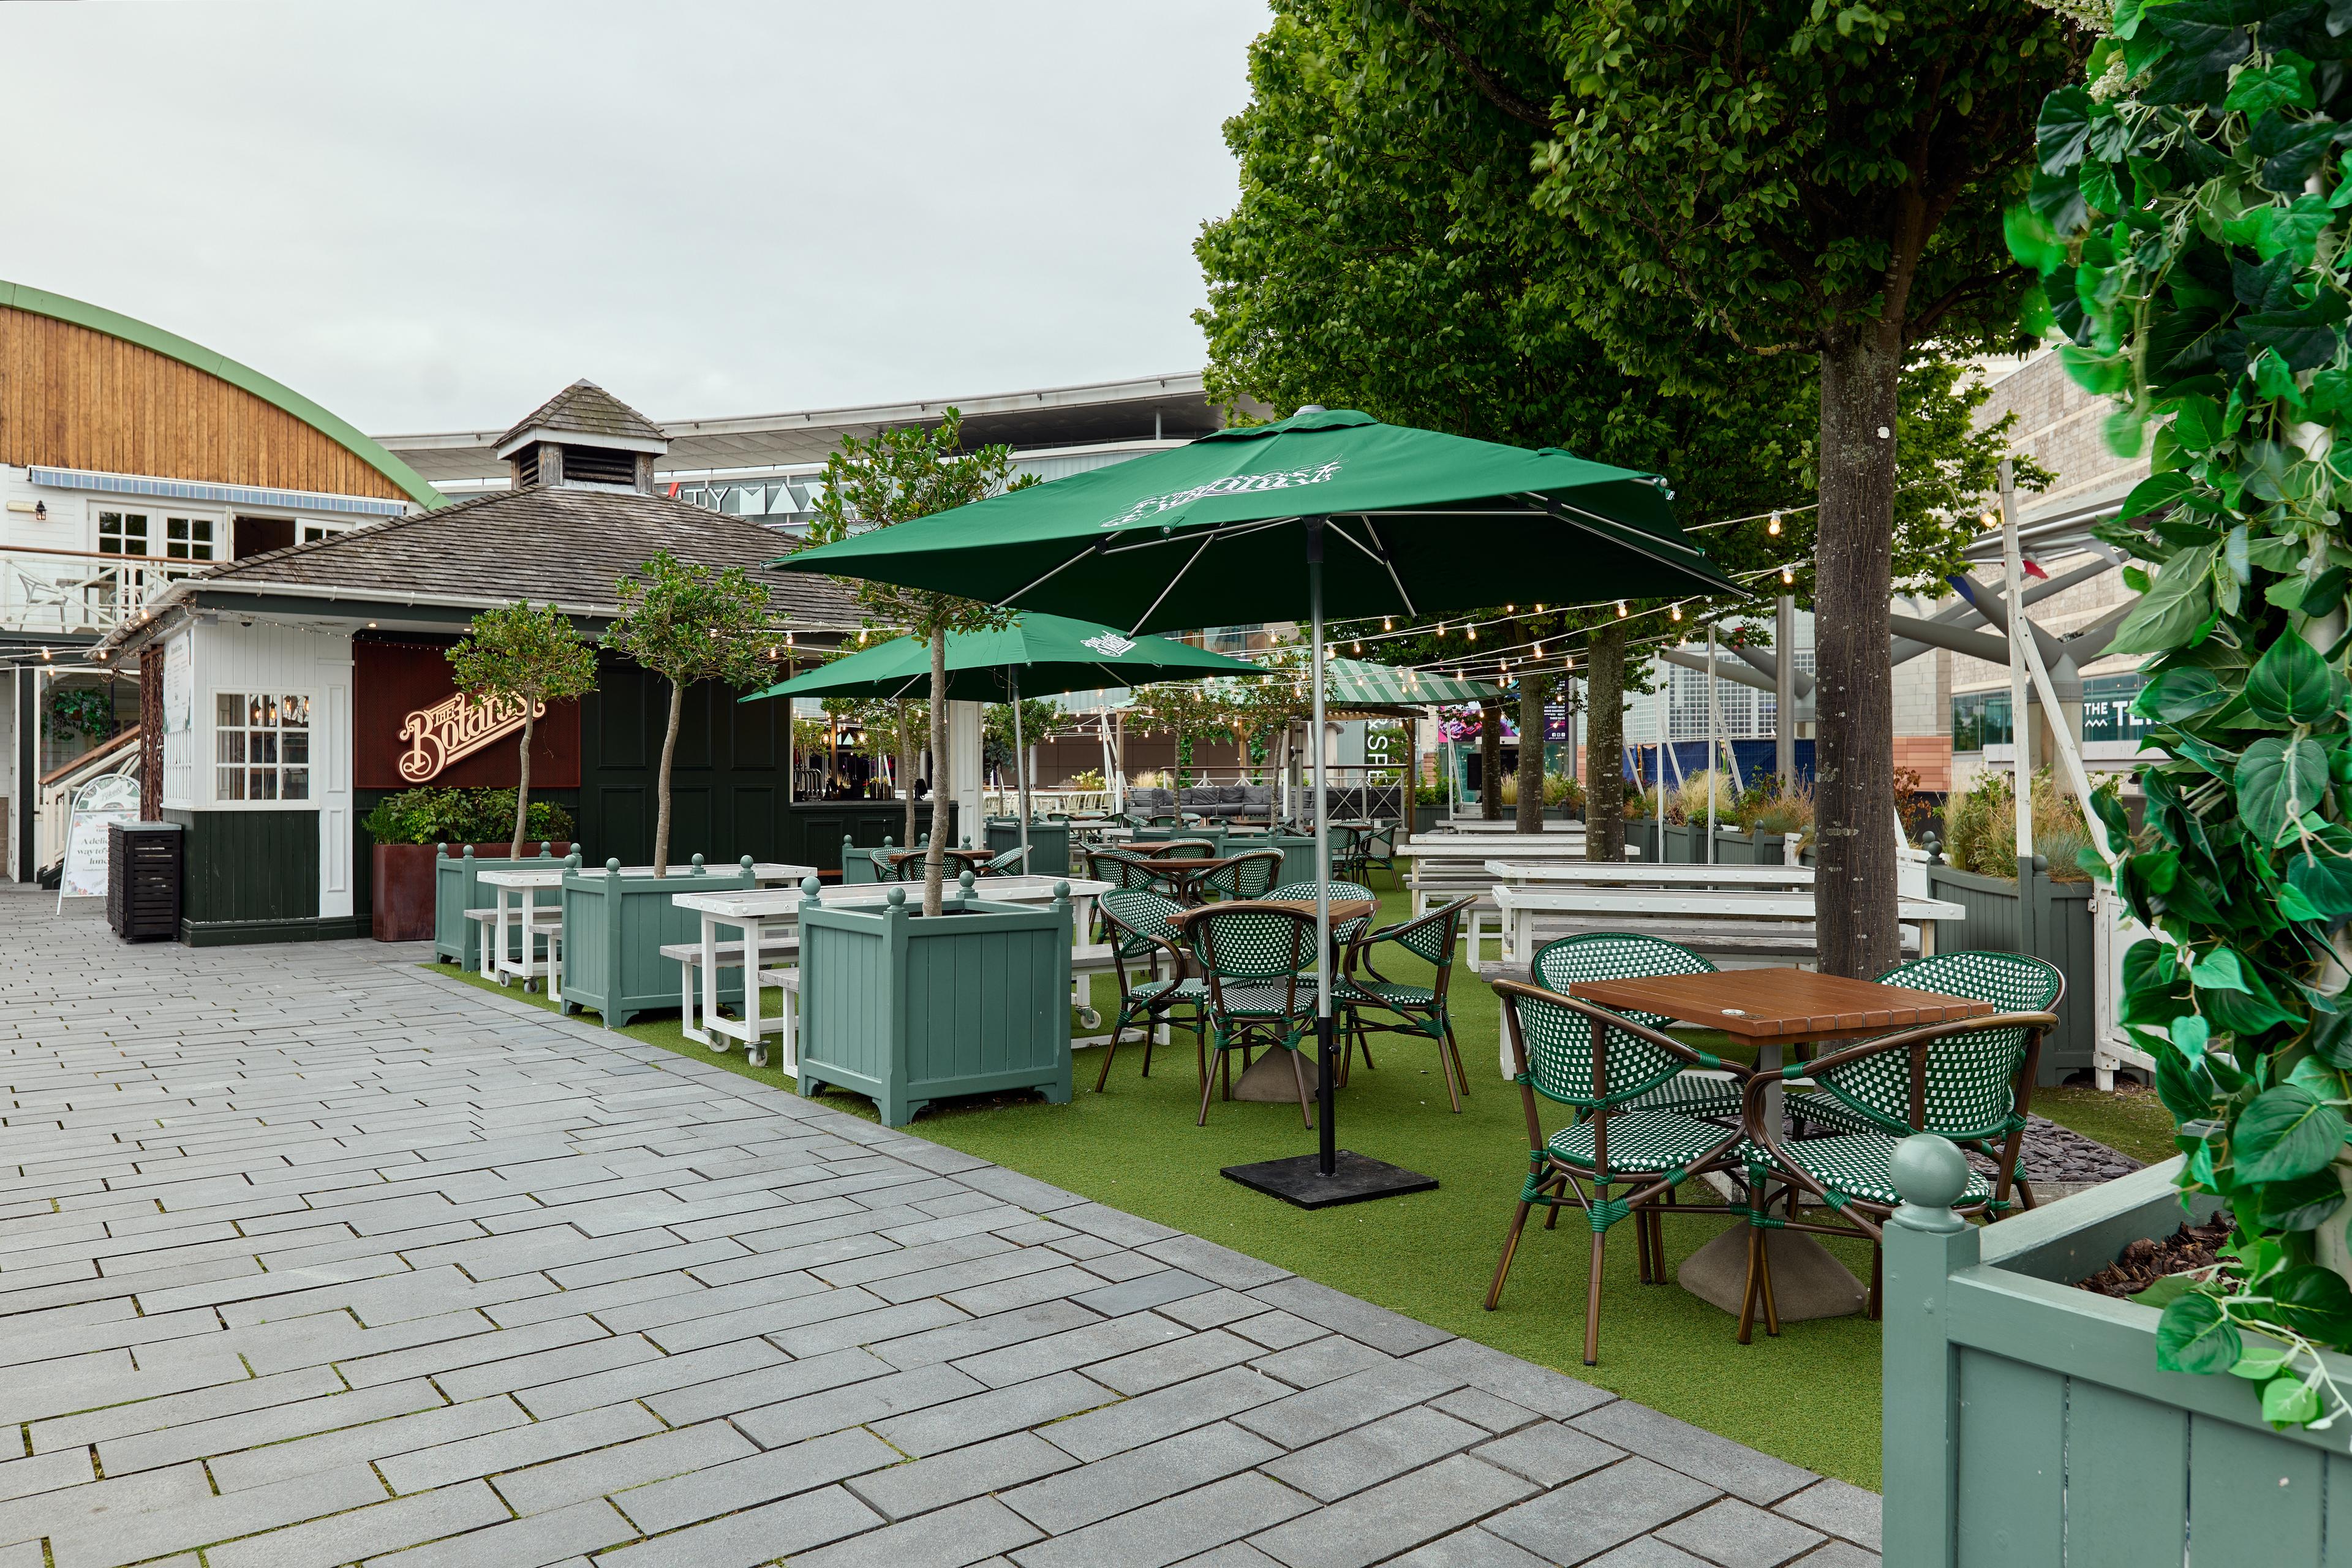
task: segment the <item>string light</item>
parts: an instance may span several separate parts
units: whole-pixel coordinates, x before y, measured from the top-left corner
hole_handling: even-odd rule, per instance
[[[1678,622],[1683,618],[1680,605],[1677,601],[1672,607],[1672,620]]]
[[[1771,514],[1768,527],[1768,533],[1777,537],[1781,531],[1781,513],[1775,511]]]
[[[2000,527],[1999,520],[1993,513],[1988,512],[1981,516],[1980,522],[1982,528],[1988,531]]]
[[[1794,580],[1792,569],[1784,566],[1781,570],[1780,576],[1783,585],[1793,585]]]
[[[1475,623],[1471,623],[1467,629],[1468,640],[1475,642],[1477,638],[1477,630]]]
[[[1360,655],[1362,651],[1360,641],[1351,642],[1351,652]]]
[[[1628,614],[1627,605],[1624,600],[1621,599],[1617,602],[1616,608],[1617,616],[1621,618],[1626,617]]]
[[[1382,619],[1382,630],[1385,632],[1393,631],[1392,617],[1384,616]]]

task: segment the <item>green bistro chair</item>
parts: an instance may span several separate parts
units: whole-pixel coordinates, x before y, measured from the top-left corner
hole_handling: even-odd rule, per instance
[[[1650,978],[1717,973],[1717,965],[1692,950],[1662,938],[1633,932],[1590,932],[1556,940],[1539,950],[1530,971],[1534,984],[1565,994],[1575,983]],[[1735,1122],[1741,1111],[1743,1076],[1729,1069],[1691,1069],[1675,1074],[1640,1098],[1639,1108],[1673,1110],[1696,1117]],[[1630,1012],[1621,1015],[1652,1030],[1668,1030],[1674,1020],[1647,1013]]]
[[[1592,1237],[1585,1318],[1584,1364],[1596,1365],[1606,1233],[1618,1222],[1635,1217],[1641,1280],[1652,1284],[1666,1278],[1658,1215],[1677,1211],[1723,1216],[1723,1207],[1677,1205],[1673,1199],[1681,1183],[1714,1170],[1738,1171],[1746,1152],[1745,1134],[1674,1110],[1644,1106],[1644,1098],[1694,1065],[1744,1077],[1743,1070],[1646,1025],[1540,984],[1501,979],[1491,984],[1500,998],[1526,1118],[1529,1165],[1485,1305],[1496,1309],[1532,1206],[1580,1208],[1587,1215]],[[1576,1120],[1547,1138],[1538,1097],[1573,1108]],[[1535,973],[1545,973],[1540,952]]]
[[[1359,878],[1368,882],[1370,871],[1375,868],[1383,869],[1390,875],[1392,888],[1402,886],[1396,862],[1395,837],[1398,825],[1392,821],[1382,820],[1374,823],[1364,831],[1356,849],[1356,868]]]
[[[1093,879],[1110,883],[1114,889],[1121,890],[1150,890],[1155,884],[1149,865],[1149,858],[1118,847],[1097,847],[1087,851],[1087,862]]]
[[[1280,875],[1286,857],[1280,849],[1247,850],[1231,857],[1225,864],[1209,872],[1198,885],[1202,896],[1231,900],[1256,900],[1265,898]]]
[[[2009,1207],[2042,1036],[2058,1022],[2047,1008],[1927,1025],[1853,1045],[1783,1069],[1782,1078],[1811,1077],[1816,1093],[1874,1123],[1871,1130],[1791,1140],[1766,1121],[1763,1097],[1769,1077],[1751,1078],[1746,1090],[1750,1194],[1770,1178],[1783,1182],[1784,1215],[1769,1215],[1772,1201],[1750,1202],[1751,1260],[1759,1251],[1763,1226],[1864,1238],[1874,1244],[1868,1315],[1879,1318],[1884,1304],[1880,1244],[1884,1223],[1901,1201],[1891,1178],[1891,1163],[1902,1139],[1923,1131],[1991,1154],[1996,1177],[1973,1168],[1954,1212],[1997,1219]],[[1777,1333],[1768,1267],[1751,1269],[1738,1337],[1747,1343],[1758,1304],[1765,1310],[1768,1332]],[[1847,1223],[1801,1221],[1797,1211],[1801,1194],[1810,1194]],[[1818,1102],[1801,1114],[1818,1121]]]
[[[1139,1020],[1143,1026],[1144,1077],[1149,1077],[1154,1033],[1160,1025],[1178,1021],[1170,1016],[1180,1009],[1188,1010],[1204,1084],[1208,1075],[1205,1050],[1206,985],[1198,978],[1188,977],[1189,963],[1181,944],[1177,918],[1184,912],[1181,905],[1150,890],[1129,889],[1107,892],[1097,901],[1098,919],[1108,939],[1121,1001],[1098,1076],[1097,1092],[1103,1093],[1123,1028]],[[1168,972],[1164,978],[1159,972],[1163,959]]]
[[[1307,906],[1307,917],[1311,925],[1313,919],[1311,907],[1317,896],[1317,884],[1309,879],[1276,885],[1264,896],[1267,900],[1297,902]],[[1335,919],[1331,926],[1335,948],[1342,952],[1360,937],[1372,922],[1370,915],[1343,921]],[[1361,900],[1378,903],[1375,895],[1370,888],[1353,881],[1335,880],[1326,884],[1328,901]]]
[[[1344,949],[1336,1000],[1342,1005],[1349,1054],[1360,1047],[1368,1068],[1373,1067],[1367,1037],[1373,1031],[1434,1040],[1454,1113],[1460,1114],[1462,1098],[1471,1092],[1447,1008],[1447,996],[1463,912],[1475,900],[1465,897],[1405,922],[1364,933]],[[1424,986],[1392,981],[1377,970],[1378,947],[1391,942],[1434,967],[1433,984]],[[1342,1058],[1341,1082],[1345,1082],[1347,1058]]]
[[[1020,874],[1024,868],[1024,864],[1031,853],[1031,847],[1016,846],[991,858],[972,868],[978,877],[983,878]]]
[[[1309,1087],[1300,1061],[1300,1041],[1313,1030],[1318,994],[1311,971],[1316,938],[1314,916],[1257,900],[1203,905],[1184,914],[1182,931],[1206,989],[1211,1058],[1204,1056],[1201,1106],[1196,1124],[1204,1127],[1214,1079],[1222,1079],[1225,1098],[1231,1100],[1231,1052],[1242,1051],[1246,1069],[1252,1050],[1277,1047],[1288,1052],[1304,1125],[1313,1127]]]

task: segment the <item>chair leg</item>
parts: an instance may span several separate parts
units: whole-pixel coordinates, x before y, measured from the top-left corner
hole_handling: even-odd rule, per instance
[[[1779,1337],[1780,1331],[1770,1273],[1769,1245],[1769,1234],[1759,1228],[1756,1246],[1759,1288],[1767,1334],[1771,1337]]]
[[[1761,1259],[1761,1228],[1751,1225],[1748,1230],[1748,1258],[1742,1302],[1736,1342],[1743,1345],[1751,1343],[1755,1310],[1759,1295],[1759,1266]]]
[[[1433,1037],[1439,1061],[1441,1075],[1447,1088],[1450,1106],[1454,1114],[1460,1114],[1462,1108],[1462,1091],[1467,1085],[1457,1088],[1456,1069],[1448,1060],[1449,1042],[1443,1032]]]
[[[1301,1062],[1301,1052],[1295,1048],[1287,1050],[1299,1099],[1303,1125],[1310,1131],[1314,1126],[1311,1102]]]
[[[1596,1365],[1599,1342],[1599,1318],[1602,1286],[1606,1230],[1596,1228],[1593,1233],[1586,1312],[1583,1364],[1590,1366]]]
[[[1635,1208],[1631,1216],[1635,1226],[1634,1237],[1637,1252],[1637,1284],[1647,1285],[1652,1282],[1651,1257],[1649,1248],[1647,1215],[1641,1208]]]
[[[1196,1125],[1204,1127],[1213,1090],[1217,1081],[1217,1071],[1204,1069],[1202,1079],[1202,1099]],[[1216,1042],[1217,1058],[1215,1066],[1217,1069],[1225,1069],[1226,1062],[1223,1047],[1224,1042],[1221,1032]],[[1230,1073],[1226,1070],[1225,1077],[1228,1099],[1230,1099]]]
[[[1126,1013],[1123,1007],[1116,1022],[1109,1040],[1106,1047],[1096,1089],[1098,1094],[1105,1092],[1108,1075],[1127,1018]],[[1147,1014],[1146,1024],[1147,1037],[1150,1030],[1149,1017]]]
[[[1450,1053],[1462,1096],[1466,1099],[1472,1092],[1449,1013],[1441,1016],[1444,1030],[1445,1049]]]
[[[1505,1244],[1485,1302],[1485,1310],[1491,1311],[1496,1309],[1507,1277],[1515,1257],[1531,1206],[1530,1203],[1523,1199],[1518,1203],[1507,1230]]]

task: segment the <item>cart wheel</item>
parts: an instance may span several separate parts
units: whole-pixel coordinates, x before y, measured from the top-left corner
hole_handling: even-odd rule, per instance
[[[1090,1030],[1098,1029],[1102,1022],[1102,1016],[1097,1008],[1087,1005],[1077,1009],[1079,1021],[1082,1027]]]

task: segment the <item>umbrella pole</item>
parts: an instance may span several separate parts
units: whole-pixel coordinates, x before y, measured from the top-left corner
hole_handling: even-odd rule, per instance
[[[1029,869],[1026,855],[1030,841],[1030,787],[1023,728],[1018,668],[1014,667],[1009,670],[1011,689],[1016,781],[1016,809],[1020,817],[1018,844],[1025,853],[1020,867],[1024,875]]]

